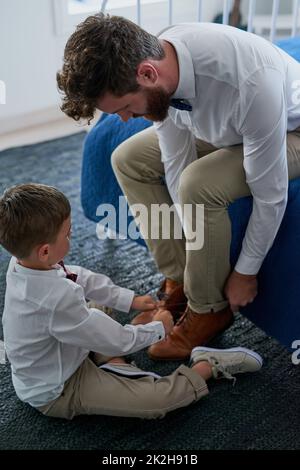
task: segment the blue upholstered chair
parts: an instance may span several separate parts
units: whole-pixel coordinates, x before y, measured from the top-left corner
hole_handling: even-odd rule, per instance
[[[300,178],[292,181],[289,186],[289,199],[284,218],[273,245],[264,262],[258,276],[259,286],[259,292],[254,302],[240,311],[269,335],[278,339],[284,345],[290,349],[294,340],[300,340]],[[84,213],[91,220],[98,222],[101,218],[96,216],[97,207],[101,204],[111,203],[117,208],[122,193],[113,173],[110,162],[110,155],[116,147],[127,138],[152,124],[142,118],[130,120],[125,124],[116,115],[103,115],[92,131],[88,135],[85,142],[83,159],[81,196]],[[229,213],[232,224],[231,262],[233,266],[238,257],[252,207],[252,197],[246,197],[238,200],[229,206]],[[281,41],[277,44],[300,62],[300,38],[294,38]],[[132,218],[128,216],[127,225],[131,222]],[[138,242],[145,245],[144,241],[140,238]],[[117,224],[116,231],[120,230]]]

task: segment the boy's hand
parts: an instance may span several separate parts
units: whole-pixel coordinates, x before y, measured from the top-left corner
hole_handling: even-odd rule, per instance
[[[157,309],[157,305],[154,299],[149,295],[144,295],[146,296],[135,296],[132,303],[131,308],[138,310],[145,311]]]
[[[153,320],[151,321],[162,321],[163,324],[165,329],[166,335],[170,333],[174,326],[174,323],[173,318],[171,314],[168,310],[164,310],[160,309],[153,317]]]

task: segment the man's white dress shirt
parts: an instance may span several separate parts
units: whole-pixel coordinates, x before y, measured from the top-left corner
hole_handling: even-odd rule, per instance
[[[7,274],[7,284],[3,317],[4,340],[7,356],[11,364],[12,378],[16,392],[20,399],[36,407],[43,406],[60,395],[65,383],[85,359],[91,350],[109,356],[121,356],[140,350],[164,338],[165,332],[162,322],[153,322],[146,325],[134,326],[130,324],[123,326],[98,309],[86,307],[86,299],[94,300],[106,306],[128,312],[133,301],[134,291],[116,286],[106,275],[94,273],[78,266],[68,266],[67,268],[78,275],[76,283],[66,278],[66,273],[60,265],[56,265],[52,270],[44,271],[28,269],[18,264],[16,258],[11,258]]]
[[[187,100],[192,106],[192,112],[178,110],[170,107],[168,116],[163,122],[155,124],[162,154],[168,188],[174,203],[178,203],[178,185],[180,175],[184,168],[196,159],[195,137],[210,143],[219,148],[240,144],[244,145],[244,166],[247,182],[253,196],[253,210],[249,222],[240,255],[235,268],[239,272],[245,274],[256,274],[273,242],[283,217],[287,201],[288,178],[286,142],[286,133],[300,127],[300,103],[299,96],[300,64],[279,48],[261,37],[229,26],[207,23],[186,23],[173,26],[162,32],[159,37],[171,43],[175,48],[179,63],[179,83],[173,97]]]

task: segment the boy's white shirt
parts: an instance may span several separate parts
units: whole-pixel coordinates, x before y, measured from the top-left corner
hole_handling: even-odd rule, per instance
[[[3,317],[4,340],[7,356],[11,364],[13,385],[20,399],[35,407],[44,405],[58,397],[61,393],[65,383],[78,368],[92,350],[108,356],[121,356],[140,350],[164,338],[165,332],[162,322],[157,321],[144,325],[127,325],[123,326],[100,310],[86,307],[86,299],[93,300],[109,307],[128,312],[133,301],[134,291],[117,286],[106,275],[94,273],[79,266],[66,266],[70,271],[79,275],[76,283],[66,278],[66,274],[60,265],[56,265],[53,270],[43,271],[29,269],[18,264],[16,258],[11,258],[7,274],[7,284]]]

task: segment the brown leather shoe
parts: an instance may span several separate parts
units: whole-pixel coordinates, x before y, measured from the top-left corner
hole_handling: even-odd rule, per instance
[[[229,327],[233,321],[233,314],[229,306],[217,313],[196,313],[188,307],[169,335],[165,339],[150,346],[148,353],[150,358],[156,360],[182,360],[189,357],[193,348],[197,346],[205,345],[215,337]]]
[[[157,293],[157,296],[160,301],[161,308],[169,310],[172,313],[175,323],[182,315],[186,308],[187,304],[187,299],[183,291],[183,284],[180,284],[170,279],[166,278],[162,283]],[[157,309],[153,310],[147,311],[142,312],[133,318],[132,322],[130,323],[134,325],[139,324],[146,324],[153,321],[153,316],[157,313]]]

